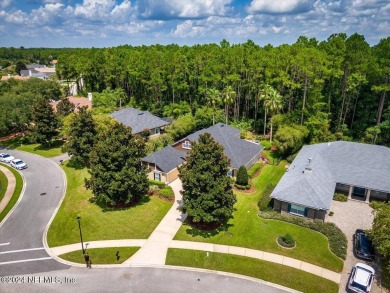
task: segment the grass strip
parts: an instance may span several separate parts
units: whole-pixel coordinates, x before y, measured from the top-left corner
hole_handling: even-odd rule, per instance
[[[261,260],[253,259],[248,257],[212,252],[207,253],[203,251],[180,249],[169,249],[167,255],[166,264],[168,265],[192,267],[229,272],[253,277],[308,293],[327,292],[327,293],[338,292],[338,284],[323,278],[297,269]]]
[[[6,175],[2,172],[0,170],[0,203],[1,201],[4,197],[8,186],[8,181]]]
[[[19,172],[5,164],[0,164],[10,170],[12,172],[16,179],[16,183],[14,192],[10,200],[5,208],[0,214],[0,222],[4,219],[9,212],[14,206],[18,200],[21,194],[21,192],[23,188],[23,181],[22,177]]]
[[[111,247],[107,248],[95,248],[86,250],[88,253],[92,262],[92,265],[97,264],[121,264],[138,251],[140,247]],[[65,260],[76,263],[85,263],[84,257],[82,253],[81,248],[80,250],[67,253],[58,256]],[[117,252],[119,252],[119,259],[117,256]]]

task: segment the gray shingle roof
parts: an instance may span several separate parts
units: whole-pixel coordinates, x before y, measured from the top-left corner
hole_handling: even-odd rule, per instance
[[[383,146],[373,145],[343,141],[333,142],[304,146],[299,153],[272,193],[270,197],[284,201],[318,209],[329,210],[336,184],[341,183],[386,192],[390,192],[390,149]],[[304,171],[307,166],[311,167],[311,171]]]
[[[187,152],[178,150],[171,146],[167,146],[162,149],[143,158],[142,161],[149,163],[152,163],[156,165],[164,172],[168,172],[172,170],[180,165],[185,161],[185,157],[187,156]]]
[[[170,124],[170,123],[154,115],[147,111],[143,111],[133,108],[124,108],[111,114],[110,116],[118,121],[131,128],[133,134],[139,133],[146,129],[151,129],[164,126]]]
[[[239,138],[240,130],[222,123],[218,123],[208,128],[200,130],[192,134],[187,137],[190,141],[197,141],[200,134],[210,133],[214,140],[220,144],[224,147],[224,154],[231,160],[230,164],[232,168],[238,168],[243,165],[247,165],[255,156],[261,152],[264,147],[258,144],[247,141]]]

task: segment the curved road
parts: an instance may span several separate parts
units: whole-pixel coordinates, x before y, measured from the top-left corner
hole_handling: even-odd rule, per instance
[[[22,199],[16,208],[0,228],[0,292],[67,292],[75,290],[82,292],[205,292],[253,292],[276,293],[287,292],[286,288],[279,288],[258,280],[228,276],[224,274],[213,273],[190,270],[132,267],[128,268],[90,269],[68,266],[53,259],[47,254],[43,246],[43,236],[45,228],[61,199],[64,189],[64,179],[61,171],[52,160],[28,153],[8,149],[7,152],[27,162],[29,168],[21,171],[25,179],[26,187]]]

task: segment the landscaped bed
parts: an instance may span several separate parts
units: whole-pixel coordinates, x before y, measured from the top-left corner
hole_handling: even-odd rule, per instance
[[[101,248],[87,249],[86,251],[89,255],[92,262],[92,265],[97,264],[121,264],[138,251],[140,247],[111,247],[109,248]],[[84,257],[82,253],[81,248],[80,250],[60,255],[58,256],[61,258],[68,261],[78,263],[85,263]],[[118,257],[117,256],[117,252],[119,252]]]
[[[174,239],[179,240],[204,242],[229,245],[243,247],[271,252],[287,256],[301,260],[335,271],[340,272],[343,266],[343,261],[334,254],[330,252],[328,239],[323,235],[315,231],[292,224],[274,220],[261,219],[257,216],[258,210],[257,204],[266,189],[267,184],[273,184],[275,186],[285,172],[285,162],[282,162],[277,166],[266,165],[258,176],[252,180],[256,188],[256,192],[252,194],[236,192],[237,197],[237,201],[233,218],[229,220],[227,224],[215,230],[209,231],[202,231],[185,224],[180,228]],[[279,246],[275,240],[278,236],[286,234],[288,232],[296,242],[296,248],[289,250],[285,249]]]
[[[334,292],[338,292],[338,285],[333,282],[315,275],[289,267],[269,262],[246,257],[212,252],[207,253],[202,251],[179,249],[169,249],[167,255],[166,264],[169,265],[193,267],[235,273],[249,276],[261,279],[266,281],[275,283],[304,292],[325,292],[329,293]]]
[[[52,247],[80,242],[78,224],[76,219],[77,215],[81,217],[81,225],[84,241],[123,239],[147,239],[152,232],[168,211],[172,204],[155,196],[143,196],[139,203],[134,206],[117,209],[109,209],[92,202],[90,200],[93,196],[91,191],[84,188],[84,178],[89,176],[87,169],[75,169],[63,164],[63,168],[66,174],[68,183],[66,196],[48,232],[48,244]]]

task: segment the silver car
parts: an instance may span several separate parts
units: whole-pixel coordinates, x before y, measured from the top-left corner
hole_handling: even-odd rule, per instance
[[[10,164],[12,164],[10,165],[16,169],[21,170],[27,168],[27,164],[23,161],[19,159],[16,159],[12,160]]]
[[[16,159],[13,156],[7,153],[1,153],[0,156],[0,161],[7,163],[10,163],[11,160]]]

